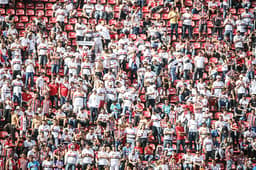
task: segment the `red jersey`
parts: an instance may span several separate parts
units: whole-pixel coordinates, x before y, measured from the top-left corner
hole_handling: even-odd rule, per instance
[[[49,88],[50,88],[49,94],[50,96],[54,96],[58,94],[58,85],[56,84],[49,84]]]
[[[176,126],[175,130],[177,135],[177,140],[184,140],[185,138],[184,134],[181,134],[185,132],[184,129],[184,127],[180,126]]]
[[[68,89],[69,91],[68,87],[63,84],[60,84],[60,95],[66,97],[67,97],[68,93]]]

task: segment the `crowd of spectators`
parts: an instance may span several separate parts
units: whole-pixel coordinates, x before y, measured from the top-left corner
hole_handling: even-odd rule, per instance
[[[256,62],[255,1],[247,0],[209,0],[205,1],[195,0],[71,0],[13,1],[1,6],[0,23],[1,36],[0,41],[0,114],[1,122],[0,169],[7,170],[40,170],[72,170],[79,169],[86,170],[97,169],[124,170],[128,169],[137,170],[148,169],[165,170],[222,170],[256,170],[256,85],[255,68]],[[22,9],[25,14],[21,16]]]

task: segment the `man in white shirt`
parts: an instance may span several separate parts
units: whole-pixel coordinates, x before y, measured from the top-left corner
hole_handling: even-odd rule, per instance
[[[183,164],[183,168],[187,170],[187,169],[192,170],[193,168],[192,167],[193,159],[193,155],[192,157],[191,152],[186,152],[188,153],[184,154],[182,159],[184,160]]]
[[[124,93],[123,98],[123,103],[122,108],[123,106],[122,114],[125,115],[128,111],[129,115],[129,122],[131,122],[132,118],[132,112],[131,107],[135,99],[135,96],[133,90],[128,90],[128,91]]]
[[[194,58],[195,65],[195,69],[194,78],[193,77],[194,81],[199,79],[203,77],[203,74],[205,66],[205,58],[202,52],[200,51],[198,55]]]
[[[245,95],[246,91],[246,85],[243,80],[243,75],[240,75],[239,78],[240,79],[236,81],[236,88],[235,89],[237,94],[238,100],[239,101],[242,97],[243,96]]]
[[[77,151],[75,151],[75,147],[73,144],[71,147],[71,151],[70,149],[67,153],[66,151],[64,164],[66,165],[65,169],[67,169],[72,168],[70,169],[75,169],[77,164],[78,164],[79,157],[79,153],[78,155]]]
[[[16,76],[19,75],[21,76],[22,62],[22,61],[18,55],[16,55],[13,59],[12,58],[11,65],[13,73],[13,77],[11,78],[16,79]]]
[[[221,79],[221,75],[220,77],[218,74],[217,79],[218,80],[214,81],[212,89],[212,93],[213,95],[218,97],[219,96],[221,95],[224,87],[225,86]]]
[[[94,152],[92,148],[91,148],[89,144],[86,144],[86,146],[82,151],[82,169],[87,169],[89,165],[90,166],[91,166],[94,160]]]
[[[251,27],[251,33],[254,29],[254,25],[253,22],[254,16],[251,12],[250,13],[248,8],[245,8],[245,13],[244,11],[241,15],[242,20],[246,23],[247,27]]]
[[[99,98],[97,94],[97,91],[94,89],[92,94],[90,96],[88,102],[88,106],[89,104],[91,119],[90,117],[91,122],[93,122],[97,120],[98,115],[98,111],[100,102]]]
[[[211,156],[212,160],[213,158],[213,152],[212,154],[213,150],[213,146],[214,148],[213,141],[210,134],[208,134],[208,136],[204,139],[203,144],[204,151],[206,152],[205,159],[207,162]]]
[[[49,154],[46,158],[46,160],[43,160],[42,164],[42,168],[45,170],[52,170],[53,168],[53,162],[50,157],[50,156]]]
[[[241,35],[240,31],[237,31],[236,35],[234,37],[234,42],[236,50],[243,50],[244,46],[243,43],[244,45],[244,36]]]
[[[153,134],[155,138],[156,140],[157,138],[159,145],[161,142],[161,126],[160,124],[161,118],[158,112],[157,114],[154,110],[152,113],[151,120],[153,124],[152,123],[152,128]]]
[[[63,7],[63,5],[59,5],[61,6],[55,11],[56,21],[59,22],[59,23],[62,28],[63,31],[64,29],[64,22],[66,15],[67,17],[67,12]]]
[[[99,19],[102,19],[103,18],[104,8],[104,7],[101,3],[97,3],[95,6],[94,16],[98,24]]]
[[[39,57],[39,72],[41,72],[41,68],[43,65],[44,69],[47,63],[48,43],[47,43],[45,38],[42,38],[42,40],[40,44],[39,44],[37,48]]]
[[[119,170],[120,164],[121,154],[122,153],[117,150],[116,151],[116,147],[113,147],[113,149],[110,153],[109,156],[110,154],[110,170]]]
[[[238,14],[238,19],[236,21],[237,33],[239,31],[242,35],[246,32],[246,28],[247,26],[246,22],[242,19],[241,18],[240,14],[239,16]]]
[[[172,142],[174,133],[175,132],[174,128],[170,127],[172,126],[170,122],[165,129],[164,127],[163,133],[164,135],[164,148],[166,148],[167,144],[171,144],[169,145],[172,146]]]
[[[77,41],[83,41],[84,40],[84,36],[86,29],[86,25],[82,22],[81,18],[78,18],[78,22],[75,24],[76,38]]]
[[[183,23],[182,30],[182,39],[186,38],[185,37],[186,31],[188,28],[189,38],[190,40],[192,37],[192,16],[191,12],[190,12],[188,7],[187,6],[186,11],[182,16]]]
[[[136,133],[137,135],[137,130],[134,128],[132,123],[129,123],[129,128],[128,126],[125,130],[127,144],[128,143],[132,144],[131,145],[131,147],[134,147],[135,143]]]
[[[109,160],[108,162],[109,156],[108,152],[106,152],[106,150],[105,146],[103,146],[98,153],[98,157],[97,161],[99,170],[103,170],[107,168],[106,166],[110,165],[109,164]]]
[[[227,16],[229,17],[225,19],[224,24],[225,28],[225,32],[224,33],[225,37],[226,37],[230,36],[229,37],[230,42],[233,42],[233,28],[235,25],[234,18],[233,20],[232,15],[231,13]]]
[[[32,87],[33,89],[34,83],[34,74],[35,70],[34,68],[35,64],[34,59],[33,61],[31,54],[28,59],[25,61],[26,73],[25,87],[26,89],[30,80],[31,89]]]
[[[23,83],[21,79],[21,76],[19,75],[17,75],[16,79],[12,81],[13,93],[13,102],[17,102],[19,106],[20,104],[21,106],[22,98],[21,94],[22,94]]]
[[[150,107],[150,105],[152,109],[153,108],[155,107],[155,102],[157,95],[157,91],[154,84],[153,83],[148,87],[147,88],[147,93],[146,91],[147,101],[147,107]]]
[[[194,147],[196,150],[198,135],[198,122],[195,118],[195,115],[193,114],[192,113],[191,118],[192,119],[188,120],[187,127],[188,127],[189,139],[190,150],[192,150],[193,142],[194,140]]]

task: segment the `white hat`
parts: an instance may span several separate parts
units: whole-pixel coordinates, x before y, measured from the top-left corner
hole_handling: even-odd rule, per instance
[[[19,75],[17,75],[16,78],[21,78],[21,76]]]

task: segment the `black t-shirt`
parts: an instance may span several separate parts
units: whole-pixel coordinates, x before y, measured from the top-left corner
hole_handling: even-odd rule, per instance
[[[256,107],[256,99],[254,99],[252,98],[249,103],[251,106]]]

